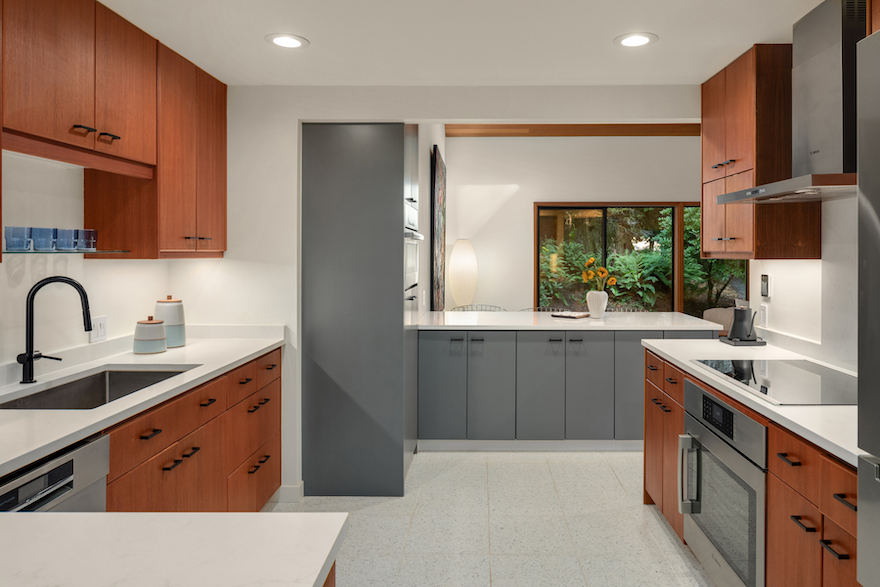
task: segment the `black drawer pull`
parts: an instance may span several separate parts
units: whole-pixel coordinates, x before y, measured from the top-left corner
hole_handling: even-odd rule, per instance
[[[186,240],[198,240],[199,237],[193,236],[184,236],[183,238]]]
[[[102,137],[108,137],[111,139],[111,143],[114,140],[121,140],[120,136],[105,132],[102,132],[97,136]]]
[[[568,340],[571,342],[583,342],[583,340],[582,338],[574,339],[576,338],[572,338]]]
[[[142,440],[148,440],[153,438],[159,434],[162,433],[162,429],[153,429],[152,433],[148,435],[141,435],[140,438]]]
[[[278,365],[276,364],[271,364],[273,365],[268,365],[266,368],[266,370],[270,371],[275,369]]]
[[[172,465],[170,466],[163,467],[163,471],[170,471],[174,469],[184,462],[183,461],[182,459],[175,459]]]
[[[838,553],[830,546],[832,540],[820,540],[821,545],[838,560],[849,560],[850,556],[846,554],[842,554]]]
[[[249,383],[254,379],[250,378],[246,378],[246,379],[242,381],[241,380],[239,384],[241,385],[245,385]]]
[[[461,342],[465,339],[461,338],[451,338],[450,341],[453,342]]]
[[[200,240],[212,240],[212,237],[197,237],[199,241]]]
[[[678,383],[677,379],[669,378],[665,378],[665,382],[666,381],[671,384],[676,384]]]
[[[720,164],[716,164],[711,166],[712,169],[716,169],[720,167],[722,165]]]
[[[203,403],[200,404],[200,407],[207,407],[211,405],[217,401],[215,398],[210,398],[207,402]]]
[[[818,530],[815,528],[806,527],[800,520],[803,518],[800,516],[793,515],[789,517],[795,522],[798,526],[806,532],[810,533],[814,533]]]
[[[260,464],[264,464],[265,463],[270,459],[271,455],[265,455],[263,459],[261,459],[258,461]]]
[[[840,502],[853,511],[857,511],[857,505],[854,504],[845,499],[847,495],[844,493],[835,493],[833,495],[834,499]]]
[[[655,371],[659,369],[657,368],[659,367],[651,365],[647,365],[647,369],[651,371]]]
[[[253,474],[257,472],[260,468],[260,465],[255,465],[253,469],[248,471],[248,474]]]
[[[97,129],[85,125],[77,124],[76,124],[72,126],[75,129],[80,129],[84,130],[88,133],[86,134],[93,132],[97,132]]]
[[[255,405],[257,406],[253,406],[251,410],[250,408],[248,411],[248,413],[253,413],[260,409],[261,406],[259,405]]]
[[[662,402],[656,398],[652,398],[651,400],[654,404],[659,405],[661,405]]]
[[[482,342],[485,340],[482,338],[471,338],[470,340],[473,342]]]
[[[257,403],[261,406],[267,404],[270,400],[272,398],[265,398]]]
[[[189,458],[196,454],[200,449],[200,447],[193,447],[191,451],[191,452],[181,455],[185,458]]]
[[[560,338],[552,338],[548,340],[550,341],[548,342],[561,342],[564,340]]]
[[[795,467],[801,466],[801,462],[797,461],[792,461],[787,458],[788,454],[789,453],[777,453],[777,456],[790,466]]]

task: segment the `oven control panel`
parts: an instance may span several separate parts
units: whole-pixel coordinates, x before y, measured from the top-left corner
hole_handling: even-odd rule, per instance
[[[702,398],[703,408],[703,420],[710,424],[729,438],[733,440],[734,432],[734,415],[732,411],[723,406],[718,402],[704,394]]]

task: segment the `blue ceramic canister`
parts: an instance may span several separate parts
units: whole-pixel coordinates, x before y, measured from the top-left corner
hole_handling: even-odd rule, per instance
[[[168,348],[184,346],[186,343],[186,333],[184,309],[182,300],[172,298],[174,297],[169,294],[165,300],[158,300],[156,304],[155,313],[156,318],[164,321],[167,338],[167,344]]]
[[[165,352],[167,348],[165,327],[163,320],[156,320],[153,316],[149,316],[147,320],[142,321],[138,321],[135,331],[134,337],[133,352],[136,354],[149,354]]]

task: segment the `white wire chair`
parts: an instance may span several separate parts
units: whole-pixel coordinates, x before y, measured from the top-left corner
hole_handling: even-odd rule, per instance
[[[499,306],[483,304],[473,304],[469,305],[465,305],[453,307],[450,311],[485,311],[502,312],[507,310]]]
[[[573,311],[572,308],[558,307],[533,307],[521,309],[520,312],[555,312],[553,313]]]

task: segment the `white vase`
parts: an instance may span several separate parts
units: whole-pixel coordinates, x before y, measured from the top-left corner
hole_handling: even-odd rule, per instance
[[[608,294],[604,291],[590,291],[587,293],[586,300],[591,318],[599,319],[603,317],[605,312],[608,300]]]

